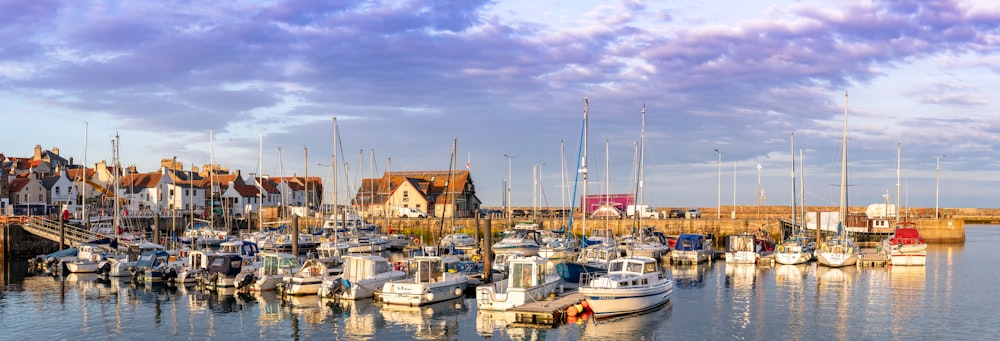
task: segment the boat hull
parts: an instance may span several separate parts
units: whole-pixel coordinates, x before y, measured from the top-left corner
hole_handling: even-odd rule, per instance
[[[840,267],[856,265],[858,257],[857,253],[829,252],[821,252],[823,251],[817,253],[817,260],[820,265],[831,267]]]
[[[623,289],[609,288],[595,288],[583,287],[578,290],[587,301],[596,318],[605,318],[643,312],[660,306],[668,302],[674,289],[671,281],[665,281],[656,285],[645,287],[632,287]]]
[[[476,296],[477,306],[480,311],[503,311],[535,301],[541,300],[551,294],[556,292],[561,279],[557,276],[547,276],[546,281],[540,285],[527,288],[508,288],[508,281],[502,281],[480,286],[476,288]]]
[[[389,282],[384,285],[382,291],[382,301],[386,304],[392,305],[415,306],[420,306],[443,301],[454,299],[462,296],[468,281],[467,278],[455,278],[444,281],[429,283],[395,282]]]
[[[697,264],[709,261],[711,258],[711,254],[707,250],[685,251],[673,250],[670,254],[671,258],[671,262],[675,264]]]

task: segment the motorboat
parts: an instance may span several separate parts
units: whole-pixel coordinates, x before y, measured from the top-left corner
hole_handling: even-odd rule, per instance
[[[711,261],[714,256],[714,247],[712,239],[710,235],[698,234],[689,234],[685,233],[678,236],[676,243],[670,254],[672,263],[677,264],[696,264]]]
[[[373,297],[376,290],[382,289],[385,284],[390,281],[401,280],[407,276],[403,264],[392,264],[384,257],[373,255],[349,255],[343,257],[343,273],[339,276],[328,276],[323,279],[318,292],[319,296],[323,298],[334,298],[354,300]]]
[[[627,257],[617,258],[611,262],[607,273],[595,275],[587,284],[580,287],[579,291],[584,297],[593,313],[595,318],[604,318],[642,312],[661,306],[669,301],[674,287],[673,280],[663,274],[660,270],[656,259],[645,257]]]
[[[610,264],[613,260],[623,256],[623,250],[620,250],[617,245],[611,244],[597,244],[582,248],[575,261],[566,261],[556,264],[556,271],[565,282],[568,287],[575,287],[583,285],[596,274],[606,273]]]
[[[747,234],[736,234],[727,236],[727,240],[725,252],[725,259],[727,264],[755,264],[761,255],[758,251],[757,239],[755,235],[746,233]]]
[[[314,258],[308,259],[303,263],[299,269],[289,276],[284,276],[278,287],[279,292],[283,295],[299,296],[308,295],[317,295],[324,278],[333,275],[334,269],[328,268],[326,264],[318,259]]]
[[[894,233],[882,242],[882,250],[886,255],[888,261],[892,266],[903,265],[911,265],[922,266],[926,265],[926,256],[927,244],[915,227],[914,223],[905,222],[899,224]]]
[[[257,292],[276,290],[279,283],[282,283],[285,276],[290,276],[298,271],[302,265],[296,256],[288,253],[272,252],[262,252],[257,255],[259,260],[259,264],[254,264],[255,270],[251,272],[245,271],[238,275],[235,282],[238,289],[247,290]]]
[[[84,243],[77,246],[78,251],[76,257],[63,259],[63,263],[67,271],[71,273],[93,273],[97,271],[101,263],[106,258],[106,252],[101,244]]]
[[[814,256],[814,245],[809,238],[801,234],[793,234],[792,236],[784,240],[775,248],[774,259],[777,264],[788,265],[804,264],[810,261]]]
[[[414,276],[406,279],[386,282],[382,288],[382,298],[383,302],[390,305],[419,306],[461,297],[469,281],[469,277],[465,273],[448,271],[448,263],[458,263],[458,258],[452,257],[428,256],[420,256],[413,259],[413,266]]]
[[[213,254],[207,256],[207,266],[206,271],[198,274],[197,283],[209,289],[235,289],[236,283],[236,277],[243,272],[252,272],[254,267],[252,259],[233,253],[226,253],[222,254]]]
[[[504,311],[534,301],[541,300],[558,291],[561,277],[546,270],[547,259],[536,256],[513,259],[508,263],[507,280],[477,286],[476,291],[476,302],[479,310],[489,310]]]
[[[492,250],[494,254],[497,254],[516,251],[524,253],[525,256],[535,256],[539,255],[539,249],[542,245],[541,234],[538,230],[533,227],[538,224],[532,224],[528,225],[518,224],[513,230],[507,231],[503,239],[493,245]]]

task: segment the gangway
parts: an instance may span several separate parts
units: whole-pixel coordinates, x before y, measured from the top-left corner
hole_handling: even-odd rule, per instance
[[[30,217],[22,226],[24,230],[36,236],[48,239],[58,243],[60,240],[60,231],[59,222],[41,217]],[[81,228],[74,225],[63,223],[65,243],[70,247],[75,247],[83,243],[99,239],[100,237],[87,229]]]

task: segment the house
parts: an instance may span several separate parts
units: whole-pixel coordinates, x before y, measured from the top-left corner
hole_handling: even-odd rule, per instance
[[[40,180],[42,185],[48,192],[48,200],[47,204],[59,207],[70,206],[77,206],[77,193],[75,192],[76,188],[70,179],[65,169],[62,169],[57,172],[57,175],[44,177]]]
[[[287,198],[282,198],[287,201],[287,206],[295,206],[315,208],[321,206],[322,202],[322,180],[318,177],[301,177],[292,175],[292,177],[275,177],[269,178],[278,185],[279,191],[283,194],[287,194]]]
[[[37,205],[42,206],[47,204],[48,200],[47,196],[48,192],[42,184],[41,180],[26,176],[19,176],[9,181],[10,204],[15,205]]]
[[[242,216],[246,217],[253,213],[258,212],[261,206],[262,194],[261,189],[254,185],[239,183],[232,181],[225,186],[221,197],[224,203],[224,207],[228,208],[228,214],[235,217]]]
[[[385,172],[382,178],[363,179],[353,201],[353,205],[374,216],[395,216],[397,207],[404,207],[426,210],[428,214],[438,217],[473,217],[475,212],[480,208],[481,202],[475,195],[475,189],[469,170],[451,171],[423,171]]]
[[[169,196],[171,188],[173,184],[171,177],[167,175],[168,171],[166,167],[162,167],[160,172],[144,173],[132,173],[124,175],[120,179],[120,190],[119,195],[126,200],[126,208],[130,211],[138,213],[142,212],[159,212],[167,209],[171,201]]]
[[[204,212],[206,200],[205,189],[200,184],[205,181],[199,174],[197,167],[194,167],[190,170],[185,171],[182,164],[176,163],[167,166],[167,176],[171,179],[167,189],[167,193],[168,201],[166,205],[166,209],[174,211],[187,213],[196,212]]]

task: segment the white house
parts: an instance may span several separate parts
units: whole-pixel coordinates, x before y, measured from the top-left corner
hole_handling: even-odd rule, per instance
[[[44,188],[48,191],[48,204],[61,207],[65,205],[73,206],[77,205],[77,197],[76,188],[68,176],[66,170],[61,170],[55,175],[42,178],[41,183]]]

